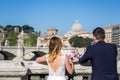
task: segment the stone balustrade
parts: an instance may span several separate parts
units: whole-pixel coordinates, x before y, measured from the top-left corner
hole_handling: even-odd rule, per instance
[[[24,66],[23,66],[21,62],[19,61],[13,61],[15,62],[11,61],[0,61],[0,80],[28,80],[26,74],[27,76],[28,68]]]
[[[39,64],[34,61],[9,61],[11,60],[7,61],[6,60],[4,61],[0,61],[0,80],[46,80],[46,79],[48,75],[48,68],[46,64]],[[75,64],[75,72],[72,76],[66,75],[67,80],[69,78],[70,78],[74,80],[90,80],[91,75],[92,71],[90,66],[82,66],[79,64]],[[118,71],[120,77],[120,62],[118,62]]]

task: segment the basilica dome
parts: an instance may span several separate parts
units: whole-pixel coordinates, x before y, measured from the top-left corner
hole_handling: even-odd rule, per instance
[[[76,20],[71,29],[72,32],[78,32],[82,31],[82,25],[77,21],[79,20]]]
[[[84,31],[82,26],[77,19],[74,24],[72,26],[71,30],[67,32],[64,36],[69,38],[68,39],[72,38],[71,37],[78,35],[76,36],[89,37],[90,35],[90,33],[86,31]]]

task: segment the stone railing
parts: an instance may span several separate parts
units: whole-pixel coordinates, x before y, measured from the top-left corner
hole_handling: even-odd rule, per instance
[[[20,61],[13,61],[15,62],[11,61],[0,61],[0,80],[28,80],[26,78],[28,77],[26,76],[28,71],[28,68],[23,66],[22,66]]]
[[[0,61],[0,80],[46,80],[46,79],[48,75],[48,69],[47,65],[43,64],[39,64],[34,61]],[[75,72],[72,76],[66,75],[66,78],[69,80],[90,80],[92,71],[91,72],[91,67],[86,66],[82,66],[78,64],[76,64],[75,67]],[[120,76],[120,62],[118,62],[118,72]],[[72,79],[69,79],[70,78]]]

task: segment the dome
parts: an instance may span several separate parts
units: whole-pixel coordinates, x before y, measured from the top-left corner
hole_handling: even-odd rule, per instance
[[[78,32],[82,30],[82,25],[78,22],[80,21],[76,20],[72,27],[71,31],[77,31]]]

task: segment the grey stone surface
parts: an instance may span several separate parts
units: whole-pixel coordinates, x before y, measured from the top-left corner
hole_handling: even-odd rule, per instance
[[[33,75],[29,78],[32,80],[40,80],[44,79],[46,80],[46,78],[47,76],[45,75],[48,74],[48,69],[47,65],[43,64],[39,64],[34,61],[0,61],[0,80],[29,80],[28,77],[28,75]],[[74,80],[82,80],[83,76],[87,76],[89,77],[88,80],[90,80],[91,74],[92,72],[91,67],[87,66],[82,66],[79,64],[75,64],[75,71],[76,75],[74,76]],[[120,60],[118,63],[118,72],[120,76]],[[44,77],[43,76],[46,76],[46,77]]]
[[[28,68],[22,65],[20,61],[0,61],[0,80],[27,80],[27,75],[26,77],[28,70]]]
[[[28,78],[26,77],[0,77],[0,80],[28,80]]]
[[[4,55],[0,54],[0,60],[4,60]]]

